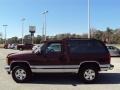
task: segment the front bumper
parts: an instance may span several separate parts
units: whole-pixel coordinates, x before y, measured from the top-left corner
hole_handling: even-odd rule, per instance
[[[103,71],[112,70],[114,67],[114,65],[110,64],[106,64],[104,65],[100,65],[100,70]]]
[[[10,67],[11,66],[5,66],[5,70],[6,70],[8,74],[10,74],[10,70],[11,72]]]

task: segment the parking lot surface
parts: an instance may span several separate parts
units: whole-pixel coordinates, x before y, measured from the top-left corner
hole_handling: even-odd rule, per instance
[[[43,75],[45,74],[36,75],[32,78],[31,82],[27,83],[19,84],[13,81],[13,78],[12,80],[11,75],[8,75],[4,68],[6,64],[6,58],[7,54],[15,52],[19,52],[18,50],[4,49],[0,49],[0,90],[120,90],[120,57],[117,57],[111,58],[111,63],[115,66],[113,70],[102,72],[101,72],[99,77],[97,81],[93,84],[85,84],[80,81],[76,76],[77,75],[66,75],[68,74],[63,75],[53,74],[49,74]]]

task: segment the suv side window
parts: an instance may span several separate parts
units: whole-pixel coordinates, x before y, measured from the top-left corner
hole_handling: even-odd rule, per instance
[[[105,53],[106,51],[105,47],[102,43],[102,42],[97,41],[93,41],[89,43],[91,44],[90,45],[89,50],[94,53],[96,52],[101,53]]]
[[[70,40],[68,43],[68,48],[69,46],[70,53],[86,53],[88,50],[88,42],[87,41],[79,40]]]
[[[100,41],[88,40],[70,40],[68,43],[68,48],[69,46],[70,53],[79,53],[77,54],[82,53],[97,53],[95,52],[101,53],[106,52],[105,48],[102,43],[98,42]]]
[[[61,52],[61,43],[51,43],[47,46],[46,53],[57,52]]]

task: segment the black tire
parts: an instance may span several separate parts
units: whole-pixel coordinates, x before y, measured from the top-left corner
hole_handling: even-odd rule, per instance
[[[98,77],[98,70],[93,67],[83,67],[85,68],[81,68],[79,72],[79,76],[81,80],[85,83],[91,83],[95,82]]]
[[[17,82],[18,83],[22,83],[26,82],[30,79],[31,75],[31,71],[27,68],[21,66],[17,66],[13,68],[12,72],[12,76],[13,80]]]

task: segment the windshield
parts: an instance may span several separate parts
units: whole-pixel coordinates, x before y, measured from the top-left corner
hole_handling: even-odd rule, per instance
[[[32,48],[32,50],[34,53],[38,53],[41,52],[41,49],[44,44],[45,43],[40,43],[42,44],[37,45]]]

